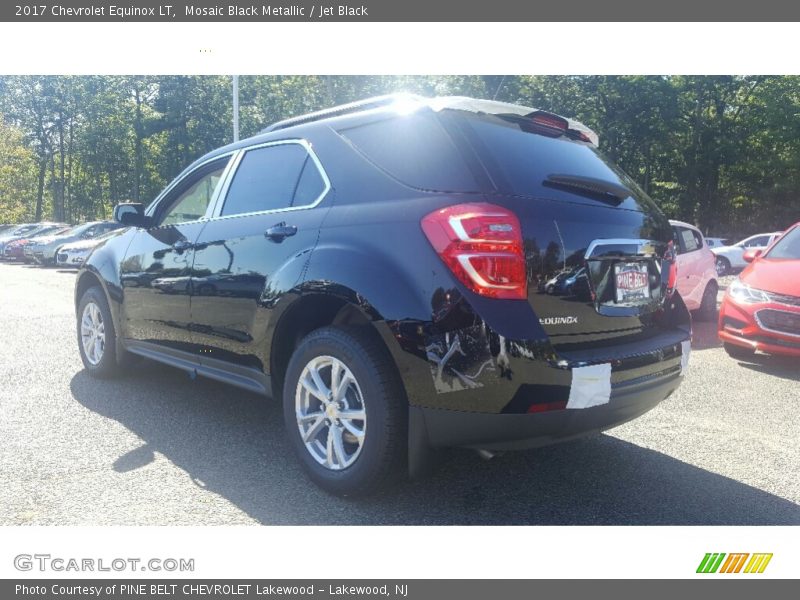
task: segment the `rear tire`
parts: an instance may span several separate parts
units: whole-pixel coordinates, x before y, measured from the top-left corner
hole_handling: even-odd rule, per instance
[[[723,345],[726,352],[730,357],[739,360],[749,360],[754,356],[755,352],[752,348],[748,348],[728,343],[724,343]]]
[[[717,317],[717,304],[718,286],[716,282],[712,280],[707,285],[702,298],[700,307],[697,312],[699,320],[706,321],[714,321]]]
[[[361,327],[325,327],[312,332],[303,339],[294,352],[287,368],[283,392],[283,403],[286,431],[292,446],[309,478],[329,493],[344,496],[362,496],[372,493],[405,475],[408,449],[407,419],[408,407],[402,383],[390,355],[378,336],[371,330]]]

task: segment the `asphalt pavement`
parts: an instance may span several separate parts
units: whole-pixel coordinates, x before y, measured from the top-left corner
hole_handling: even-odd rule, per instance
[[[325,495],[305,478],[285,441],[279,405],[274,402],[206,379],[191,380],[181,372],[149,362],[121,380],[96,381],[84,373],[77,349],[73,303],[74,272],[0,263],[0,524],[144,525],[153,524],[417,524],[623,524],[800,524],[800,363],[766,356],[746,364],[729,358],[718,344],[714,323],[696,323],[690,367],[681,388],[658,407],[637,420],[590,439],[524,452],[510,453],[485,461],[467,449],[442,451],[436,468],[424,479],[401,484],[377,496],[355,501]]]

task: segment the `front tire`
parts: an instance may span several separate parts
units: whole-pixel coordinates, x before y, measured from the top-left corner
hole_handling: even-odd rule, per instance
[[[312,332],[304,338],[294,352],[287,368],[283,392],[283,403],[286,431],[291,444],[310,479],[330,493],[343,496],[360,496],[370,494],[385,486],[405,473],[407,453],[407,402],[401,381],[388,351],[374,332],[363,327],[326,327]]]
[[[101,288],[95,286],[88,289],[83,295],[78,305],[77,316],[77,338],[81,358],[87,372],[94,377],[101,378],[107,378],[117,376],[121,370],[116,358],[116,333],[107,300]]]

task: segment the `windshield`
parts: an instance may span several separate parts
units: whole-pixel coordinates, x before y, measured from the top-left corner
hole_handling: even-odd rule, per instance
[[[795,226],[782,237],[778,240],[766,256],[775,259],[800,259],[800,226]]]
[[[71,228],[68,227],[64,228],[64,227],[58,228],[60,227],[48,227],[36,233],[35,237],[42,237],[60,235],[66,232]]]
[[[93,222],[89,222],[91,223],[86,223],[75,227],[69,231],[69,235],[81,235],[91,228],[97,224]]]

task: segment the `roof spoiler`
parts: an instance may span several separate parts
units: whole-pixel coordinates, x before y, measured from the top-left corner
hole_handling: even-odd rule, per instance
[[[279,121],[265,128],[261,133],[267,133],[321,120],[372,110],[396,106],[400,112],[410,112],[421,106],[425,106],[437,112],[447,109],[494,115],[509,115],[530,116],[537,113],[553,114],[535,108],[491,100],[478,99],[461,96],[447,96],[431,98],[405,93],[398,93],[379,96],[336,106],[331,108],[313,112]],[[593,130],[576,120],[554,115],[566,121],[570,130],[583,134],[582,139],[594,146],[599,146],[599,137]]]

